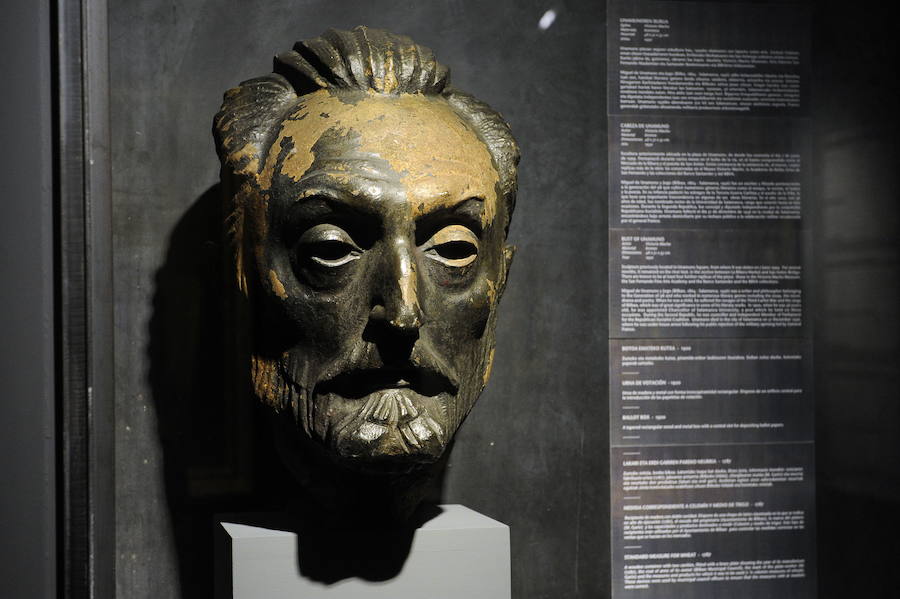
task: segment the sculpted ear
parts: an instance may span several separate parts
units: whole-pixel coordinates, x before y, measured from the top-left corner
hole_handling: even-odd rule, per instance
[[[297,99],[297,94],[286,78],[274,73],[246,81],[224,93],[222,106],[214,118],[213,129],[217,152],[223,166],[236,175],[247,175],[259,173],[272,137],[286,112],[293,106]]]
[[[244,82],[224,94],[222,106],[214,118],[213,129],[217,152],[222,165],[221,178],[224,198],[227,204],[225,224],[226,242],[231,249],[236,285],[244,301],[240,302],[236,320],[248,322],[252,319],[252,297],[250,281],[254,280],[252,262],[246,258],[251,255],[246,246],[249,242],[245,236],[248,207],[253,203],[257,176],[265,161],[268,150],[283,118],[297,102],[297,94],[286,78],[277,73]],[[253,342],[249,337],[244,342],[251,361],[250,379],[256,395],[264,402],[279,410],[286,410],[295,399],[293,389],[279,376],[277,359],[258,355],[252,350]]]
[[[285,115],[297,101],[297,94],[286,78],[274,73],[246,81],[226,92],[221,106],[213,121],[213,132],[217,153],[221,162],[221,183],[226,204],[225,234],[232,251],[237,285],[245,296],[249,294],[247,266],[245,262],[244,237],[246,208],[252,197],[251,189],[255,178],[261,169],[271,141]]]

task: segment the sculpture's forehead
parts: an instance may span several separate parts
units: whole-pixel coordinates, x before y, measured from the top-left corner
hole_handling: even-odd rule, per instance
[[[385,96],[374,94],[361,94],[345,99],[321,90],[305,97],[303,103],[284,120],[269,155],[262,179],[270,179],[274,170],[298,182],[312,168],[320,168],[324,161],[339,169],[341,154],[351,147],[355,154],[377,158],[385,162],[407,190],[411,202],[443,195],[470,195],[482,197],[492,213],[496,205],[496,185],[499,178],[486,146],[459,115],[442,99],[416,95]],[[332,140],[343,140],[347,143],[314,145],[326,134]],[[352,168],[351,162],[343,167]]]

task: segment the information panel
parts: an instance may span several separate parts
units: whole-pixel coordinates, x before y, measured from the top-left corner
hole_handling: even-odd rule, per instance
[[[811,189],[809,105],[809,15],[805,6],[793,3],[630,1],[611,0],[608,4],[610,413],[613,599],[645,599],[815,597],[815,523],[812,371],[806,262]]]
[[[613,445],[621,447],[699,444],[808,442],[813,440],[811,361],[811,345],[800,339],[678,339],[611,340],[610,344],[611,376],[611,437]]]
[[[788,229],[800,227],[810,191],[809,170],[811,151],[808,127],[799,119],[754,119],[738,118],[656,117],[610,116],[610,214],[612,227],[669,228],[726,228],[773,227]]]
[[[799,336],[804,329],[802,244],[800,235],[774,230],[668,230],[612,229],[610,233],[610,331],[615,337],[661,337],[684,336],[709,337],[734,336]]]
[[[720,597],[748,599],[781,597],[814,598],[812,562],[815,541],[810,531],[814,519],[813,446],[807,443],[790,444],[745,444],[612,448],[612,475],[623,493],[614,495],[612,504],[614,548],[620,552],[614,558],[613,597],[666,599]]]
[[[661,113],[684,114],[730,113],[756,115],[805,116],[809,105],[809,23],[807,9],[801,3],[696,2],[609,0],[608,7],[609,108],[611,114]]]

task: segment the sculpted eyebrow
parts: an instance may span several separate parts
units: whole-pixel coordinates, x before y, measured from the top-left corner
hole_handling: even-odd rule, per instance
[[[329,185],[306,187],[294,201],[290,209],[292,213],[297,212],[310,217],[335,213],[353,213],[365,216],[372,216],[373,212],[370,201],[363,197],[360,197],[342,185],[336,186],[329,181]]]
[[[461,224],[469,228],[479,236],[482,232],[482,216],[485,200],[479,197],[470,197],[454,205],[439,207],[420,216],[416,222],[416,233],[417,243],[421,243],[426,240],[441,227],[453,224]]]
[[[479,197],[469,197],[452,205],[445,205],[439,206],[423,214],[420,218],[420,220],[443,216],[455,216],[466,217],[480,221],[484,208],[484,204],[485,200]]]
[[[314,188],[303,192],[288,209],[284,238],[289,245],[293,244],[301,232],[312,225],[327,223],[339,226],[345,229],[358,244],[367,248],[381,229],[381,220],[364,199],[356,198],[339,190]]]
[[[485,199],[478,197],[471,197],[456,205],[452,210],[457,213],[469,215],[479,220],[479,223],[484,210]]]

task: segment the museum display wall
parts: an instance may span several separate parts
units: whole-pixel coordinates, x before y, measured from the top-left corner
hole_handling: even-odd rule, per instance
[[[508,239],[518,248],[499,312],[496,358],[490,383],[457,437],[443,481],[442,503],[460,503],[511,526],[514,596],[602,596],[607,586],[606,485],[606,314],[605,96],[603,23],[592,2],[571,7],[545,30],[537,24],[547,7],[537,3],[273,2],[258,4],[110,2],[110,68],[113,139],[114,235],[116,295],[116,450],[117,586],[119,593],[193,597],[210,587],[212,514],[276,504],[287,479],[266,437],[256,438],[245,424],[254,418],[252,404],[230,393],[222,325],[220,224],[223,208],[210,124],[226,89],[271,70],[271,56],[331,28],[351,29],[360,24],[399,32],[430,48],[451,70],[451,82],[501,111],[521,146],[518,203]]]
[[[15,12],[23,30],[64,32],[36,44],[49,52],[19,52],[6,77],[23,83],[3,116],[32,115],[16,120],[25,158],[57,152],[51,171],[35,171],[37,204],[23,190],[3,204],[9,262],[3,270],[24,292],[4,294],[4,373],[10,385],[1,418],[17,425],[4,439],[3,470],[15,492],[4,494],[4,547],[17,546],[3,562],[0,596],[82,597],[91,583],[119,597],[209,597],[213,589],[216,515],[277,510],[299,490],[278,456],[260,406],[249,400],[247,376],[235,362],[236,335],[222,222],[227,217],[211,125],[225,90],[272,69],[271,56],[330,28],[377,27],[408,35],[451,67],[451,81],[503,113],[521,149],[518,200],[508,239],[517,249],[497,321],[497,349],[490,383],[455,438],[444,473],[426,492],[426,501],[463,505],[509,526],[513,598],[700,597],[710,582],[680,582],[639,567],[647,559],[684,559],[693,550],[756,560],[780,560],[787,582],[733,581],[722,592],[732,596],[847,597],[892,595],[892,553],[900,503],[898,252],[897,43],[885,9],[867,13],[844,2],[561,2],[450,0],[424,2],[363,0],[244,3],[137,0],[56,4],[52,12]],[[746,115],[648,107],[650,80],[628,67],[625,95],[613,35],[625,46],[666,44],[715,45],[732,35],[763,48],[798,47],[803,60],[775,68],[800,82],[777,109]],[[678,503],[664,489],[635,500],[636,480],[666,460],[706,460],[802,471],[802,480],[779,481],[758,500],[778,506],[778,531],[695,539],[634,541],[651,522],[624,519]],[[646,201],[658,180],[638,170],[658,142],[675,152],[776,154],[787,160],[741,183],[775,190],[781,219],[762,227],[734,221],[698,224],[702,211],[674,216]],[[708,323],[703,332],[652,322],[640,314],[669,265],[682,274],[704,262],[704,255],[720,266],[781,273],[764,291],[788,304],[762,335],[736,324]],[[103,291],[103,248],[68,210],[79,192],[71,175],[79,158],[85,162],[84,210],[103,220],[103,205],[91,203],[104,167],[110,171],[111,290]],[[691,408],[639,409],[655,416],[626,418],[628,403],[667,377],[710,392]],[[761,391],[757,407],[732,412],[712,392],[737,386]],[[664,363],[671,357],[742,356],[742,365],[708,370]],[[728,491],[715,491],[720,510],[765,510]],[[90,32],[84,80],[78,78],[81,18]],[[109,160],[105,156],[97,110],[110,120]],[[108,74],[109,111],[91,95]],[[56,373],[55,388],[33,386],[40,370]],[[624,384],[638,367],[647,369],[643,389]],[[675,492],[701,511],[702,492]],[[79,362],[79,334],[95,351]],[[91,420],[93,408],[107,405],[109,421]],[[659,60],[632,48],[625,61]],[[715,420],[748,424],[707,430]],[[684,262],[668,256],[673,247],[685,249]],[[692,27],[672,29],[690,11]],[[655,316],[677,317],[664,305]],[[766,354],[765,367],[746,363]],[[96,111],[78,121],[77,109]]]

